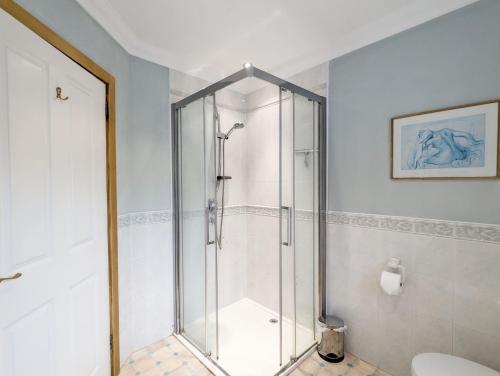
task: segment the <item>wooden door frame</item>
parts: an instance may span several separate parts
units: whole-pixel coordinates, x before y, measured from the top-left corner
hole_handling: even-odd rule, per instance
[[[111,376],[119,376],[120,366],[119,337],[119,316],[118,283],[117,209],[116,178],[116,142],[115,129],[116,123],[115,86],[114,77],[73,45],[44,24],[22,7],[11,0],[0,0],[0,9],[2,9],[43,39],[104,83],[106,87],[106,150],[107,212],[109,284],[110,332],[111,366]]]

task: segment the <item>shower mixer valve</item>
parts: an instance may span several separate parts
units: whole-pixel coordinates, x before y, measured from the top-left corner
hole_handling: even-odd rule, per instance
[[[209,217],[208,215],[209,223],[215,223],[215,221],[217,214],[217,203],[215,199],[209,199],[208,202],[208,211]]]

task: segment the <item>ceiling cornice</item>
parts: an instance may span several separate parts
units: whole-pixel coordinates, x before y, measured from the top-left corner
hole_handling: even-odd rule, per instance
[[[340,39],[326,51],[315,53],[292,64],[285,64],[275,69],[271,69],[271,73],[286,78],[320,64],[381,40],[478,1],[479,0],[421,0],[413,2],[397,11],[392,13],[353,32]],[[142,40],[136,34],[107,0],[77,0],[87,13],[99,23],[129,54],[185,73],[197,76],[186,69],[186,63],[182,57],[160,48],[153,46]],[[223,77],[207,77],[198,75],[199,78],[212,82]]]
[[[144,43],[137,37],[133,31],[123,20],[118,14],[107,0],[77,0],[81,7],[107,31],[125,50],[131,54],[137,53],[138,51]]]
[[[150,45],[146,42],[140,39],[132,29],[121,17],[118,13],[107,0],[77,0],[81,7],[110,34],[112,38],[126,50],[129,54],[164,66],[182,71],[179,67],[179,59],[162,49]]]

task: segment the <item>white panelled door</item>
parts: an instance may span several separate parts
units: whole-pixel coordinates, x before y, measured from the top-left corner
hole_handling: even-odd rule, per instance
[[[0,279],[21,273],[22,277],[0,282],[0,376],[81,376],[110,374],[108,262],[107,239],[105,87],[102,82],[0,9]],[[61,99],[56,98],[56,87],[61,87]]]

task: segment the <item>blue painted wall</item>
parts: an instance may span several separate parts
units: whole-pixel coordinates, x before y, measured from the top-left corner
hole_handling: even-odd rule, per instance
[[[129,175],[133,180],[128,190],[129,198],[128,210],[133,212],[142,211],[171,209],[171,169],[169,80],[168,69],[135,57],[131,57],[129,71],[128,142],[127,152],[128,156],[126,168]]]
[[[329,205],[332,210],[492,223],[500,224],[500,181],[391,181],[390,176],[390,120],[393,116],[500,98],[500,0],[483,0],[477,3],[341,57],[330,62],[329,101],[330,120],[329,125]]]
[[[137,211],[169,209],[171,192],[170,166],[169,72],[167,68],[131,56],[95,21],[74,0],[16,0],[19,4],[82,51],[114,76],[116,80],[117,136],[118,212],[122,213]]]

